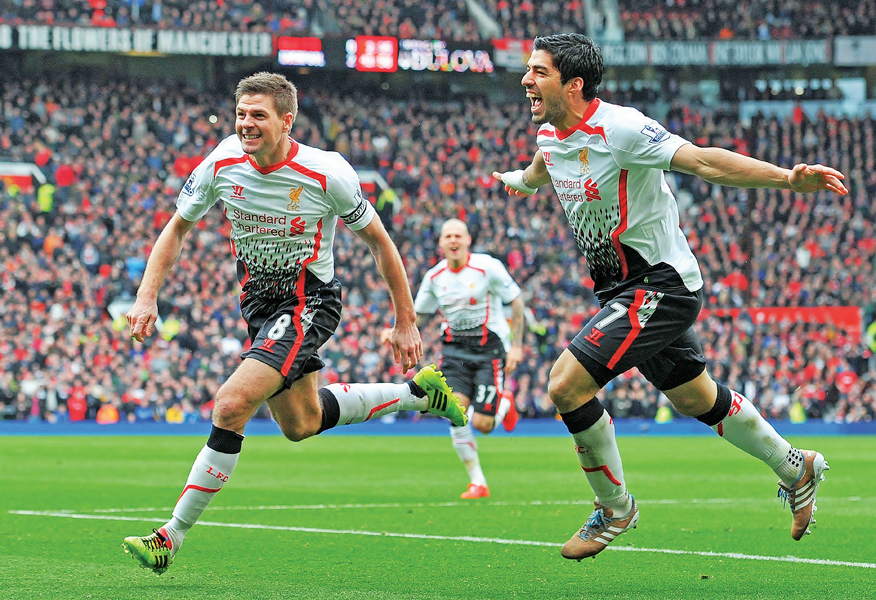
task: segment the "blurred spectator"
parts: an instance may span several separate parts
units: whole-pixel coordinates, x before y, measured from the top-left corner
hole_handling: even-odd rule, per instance
[[[181,407],[178,403],[173,403],[167,410],[165,414],[165,419],[167,423],[179,424],[185,422],[185,416]]]
[[[221,2],[169,0],[102,0],[98,2],[75,2],[56,0],[0,0],[0,23],[21,24],[68,25],[102,27],[150,27],[168,29],[322,35],[388,35],[402,38],[451,40],[461,42],[486,42],[464,0],[381,0],[373,3],[353,0],[262,0],[225,0]],[[871,35],[876,27],[876,0],[761,0],[741,3],[734,0],[619,0],[620,19],[627,41],[729,39],[755,40],[829,38],[839,35]],[[591,31],[598,36],[605,30],[605,19],[598,2],[586,16],[582,0],[483,0],[480,4],[501,28],[502,36],[523,39],[567,31]]]
[[[739,2],[735,0],[619,0],[620,16],[626,39],[647,41],[656,40],[740,39],[747,40],[830,38],[840,35],[870,35],[876,25],[876,0],[816,0],[804,2],[797,0],[760,0],[753,2]]]
[[[119,422],[120,414],[113,402],[104,402],[98,410],[96,416],[96,422],[99,424],[114,424]]]
[[[136,421],[147,421],[154,422],[156,419],[156,411],[149,399],[145,395],[136,403],[133,413]]]

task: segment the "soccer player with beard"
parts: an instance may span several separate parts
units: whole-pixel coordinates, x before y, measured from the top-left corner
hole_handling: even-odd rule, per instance
[[[501,421],[507,431],[513,430],[519,417],[512,397],[504,392],[504,376],[513,372],[523,356],[522,344],[525,305],[519,288],[500,261],[488,255],[469,251],[472,240],[466,224],[458,219],[449,219],[442,226],[438,243],[446,257],[425,274],[414,303],[418,327],[439,309],[444,319],[441,368],[454,393],[468,412],[470,422],[462,427],[451,425],[450,432],[453,445],[470,478],[468,489],[460,496],[464,499],[489,497],[490,493],[479,460],[477,443],[471,427],[489,435]],[[511,327],[506,320],[503,305],[511,303]]]
[[[211,435],[195,461],[170,520],[150,535],[126,537],[122,546],[144,566],[159,574],[167,570],[188,532],[233,473],[243,444],[245,424],[262,404],[267,403],[283,435],[297,442],[339,425],[358,423],[401,410],[427,411],[445,417],[458,426],[465,426],[467,417],[440,372],[432,365],[420,370],[412,379],[400,384],[333,384],[319,389],[317,373],[324,365],[317,352],[338,327],[341,313],[341,285],[334,276],[333,242],[339,218],[367,244],[389,289],[396,317],[391,339],[394,356],[406,372],[417,364],[423,351],[410,289],[401,257],[369,202],[363,197],[356,172],[341,155],[299,144],[289,134],[297,113],[297,89],[281,75],[260,72],[240,81],[236,90],[236,133],[223,140],[194,171],[179,194],[176,212],[159,237],[147,263],[134,305],[126,315],[133,339],[141,342],[152,334],[158,314],[156,295],[179,256],[188,233],[216,202],[220,201],[231,224],[231,243],[241,287],[240,306],[253,345],[241,355],[243,362],[217,391]]]
[[[583,328],[552,367],[548,392],[574,440],[579,460],[596,497],[594,510],[585,524],[562,548],[562,556],[578,560],[598,554],[619,535],[636,526],[640,509],[627,489],[611,418],[594,396],[616,376],[636,366],[667,397],[681,414],[697,418],[733,445],[766,463],[779,477],[779,496],[790,505],[793,519],[791,533],[796,541],[810,531],[817,489],[828,466],[820,452],[796,449],[776,432],[745,396],[714,381],[708,374],[702,348],[693,329],[703,303],[703,281],[699,266],[680,228],[676,202],[663,176],[664,169],[696,175],[710,183],[745,188],[774,188],[806,193],[828,190],[845,195],[842,173],[821,165],[797,164],[790,170],[719,148],[701,148],[670,132],[637,110],[602,102],[596,96],[604,72],[601,51],[588,37],[578,34],[559,34],[536,38],[522,83],[531,102],[531,120],[540,126],[537,136],[538,149],[531,164],[522,170],[494,174],[511,196],[527,196],[551,182],[565,211],[579,247],[588,263],[601,309]]]

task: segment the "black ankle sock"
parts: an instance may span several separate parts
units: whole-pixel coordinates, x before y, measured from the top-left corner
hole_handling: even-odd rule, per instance
[[[406,383],[408,384],[412,392],[416,397],[421,398],[425,397],[427,395],[425,391],[416,383],[412,380],[408,380]]]

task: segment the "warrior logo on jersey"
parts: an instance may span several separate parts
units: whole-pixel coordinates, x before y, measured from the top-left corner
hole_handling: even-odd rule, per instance
[[[303,186],[300,186],[296,188],[291,188],[289,196],[290,201],[286,208],[288,210],[293,212],[298,210],[300,203],[300,196],[303,190]]]
[[[588,161],[589,148],[585,148],[578,151],[578,157],[580,164],[580,175],[585,175],[590,173],[589,160]]]
[[[234,199],[239,199],[243,200],[245,198],[243,194],[244,190],[244,186],[232,186],[232,193],[230,197]]]

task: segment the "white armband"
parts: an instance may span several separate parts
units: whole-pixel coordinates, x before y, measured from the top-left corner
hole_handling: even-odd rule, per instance
[[[501,176],[502,182],[513,189],[529,195],[536,193],[539,188],[533,188],[526,185],[523,180],[523,176],[524,170],[517,170],[504,173]]]

